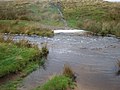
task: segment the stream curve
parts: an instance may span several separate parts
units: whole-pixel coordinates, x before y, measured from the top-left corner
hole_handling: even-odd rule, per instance
[[[15,40],[26,39],[32,42],[33,43],[37,43],[40,47],[41,43],[46,42],[48,43],[48,47],[50,52],[44,68],[39,68],[35,71],[33,72],[24,79],[21,85],[18,89],[19,90],[31,90],[34,88],[39,86],[47,81],[52,75],[59,74],[62,72],[64,64],[69,64],[77,75],[77,81],[79,89],[76,90],[119,90],[120,88],[120,76],[116,76],[116,73],[118,69],[116,63],[119,58],[120,60],[120,40],[113,37],[90,36],[89,37],[81,35],[67,34],[57,34],[52,38],[43,37],[33,36],[15,36],[14,38]]]

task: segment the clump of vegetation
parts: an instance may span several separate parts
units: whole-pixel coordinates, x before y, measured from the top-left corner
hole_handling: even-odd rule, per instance
[[[90,1],[90,0],[85,2],[81,0],[75,1],[71,0],[67,2],[63,1],[61,2],[63,7],[62,11],[63,11],[65,19],[67,20],[69,26],[75,28],[83,29],[91,31],[95,33],[95,35],[99,34],[105,36],[103,35],[111,34],[116,35],[118,38],[120,35],[120,13],[119,15],[120,11],[120,3],[107,2],[100,0],[95,0]]]
[[[76,78],[70,66],[65,64],[64,67],[62,75],[52,77],[51,79],[47,81],[44,85],[40,86],[36,89],[34,90],[73,90],[76,84],[75,85],[75,80]]]
[[[63,70],[63,76],[64,74],[67,78],[68,77],[72,79],[72,81],[76,81],[76,77],[75,74],[69,65],[65,64]]]
[[[47,81],[44,85],[39,87],[36,89],[34,90],[68,90],[66,89],[70,88],[74,86],[74,84],[70,78],[62,75],[58,76],[56,76],[51,79],[52,80]]]
[[[118,70],[116,74],[116,75],[120,75],[120,60],[118,60],[117,63],[119,69]]]
[[[48,48],[47,47],[47,43],[43,43],[42,46],[41,51],[43,52],[42,55],[43,56],[47,56],[49,52]]]

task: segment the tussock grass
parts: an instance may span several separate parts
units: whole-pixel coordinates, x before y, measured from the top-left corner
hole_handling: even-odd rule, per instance
[[[76,77],[75,74],[72,69],[69,65],[65,64],[63,70],[63,76],[64,74],[67,78],[68,77],[72,79],[72,81],[76,81]]]

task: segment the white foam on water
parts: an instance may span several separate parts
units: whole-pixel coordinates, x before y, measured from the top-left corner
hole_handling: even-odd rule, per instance
[[[82,30],[72,29],[74,30],[54,30],[54,32],[55,34],[60,33],[76,33],[83,34],[87,32],[88,31]]]

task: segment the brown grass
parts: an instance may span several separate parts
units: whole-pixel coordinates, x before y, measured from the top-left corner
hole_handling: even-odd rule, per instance
[[[63,70],[63,75],[64,75],[70,78],[74,81],[76,81],[76,77],[75,74],[72,69],[69,65],[65,64]]]
[[[55,34],[54,33],[52,30],[41,26],[40,23],[38,26],[38,23],[25,21],[21,20],[2,20],[0,21],[0,25],[1,29],[0,27],[0,33],[4,33],[15,34],[21,34],[34,35],[34,34],[40,36],[44,36],[51,37]]]
[[[117,77],[118,76],[120,75],[120,60],[118,60],[117,63],[118,68],[119,68],[117,72],[116,73]]]
[[[119,61],[118,59],[117,64],[120,69],[120,60]]]

